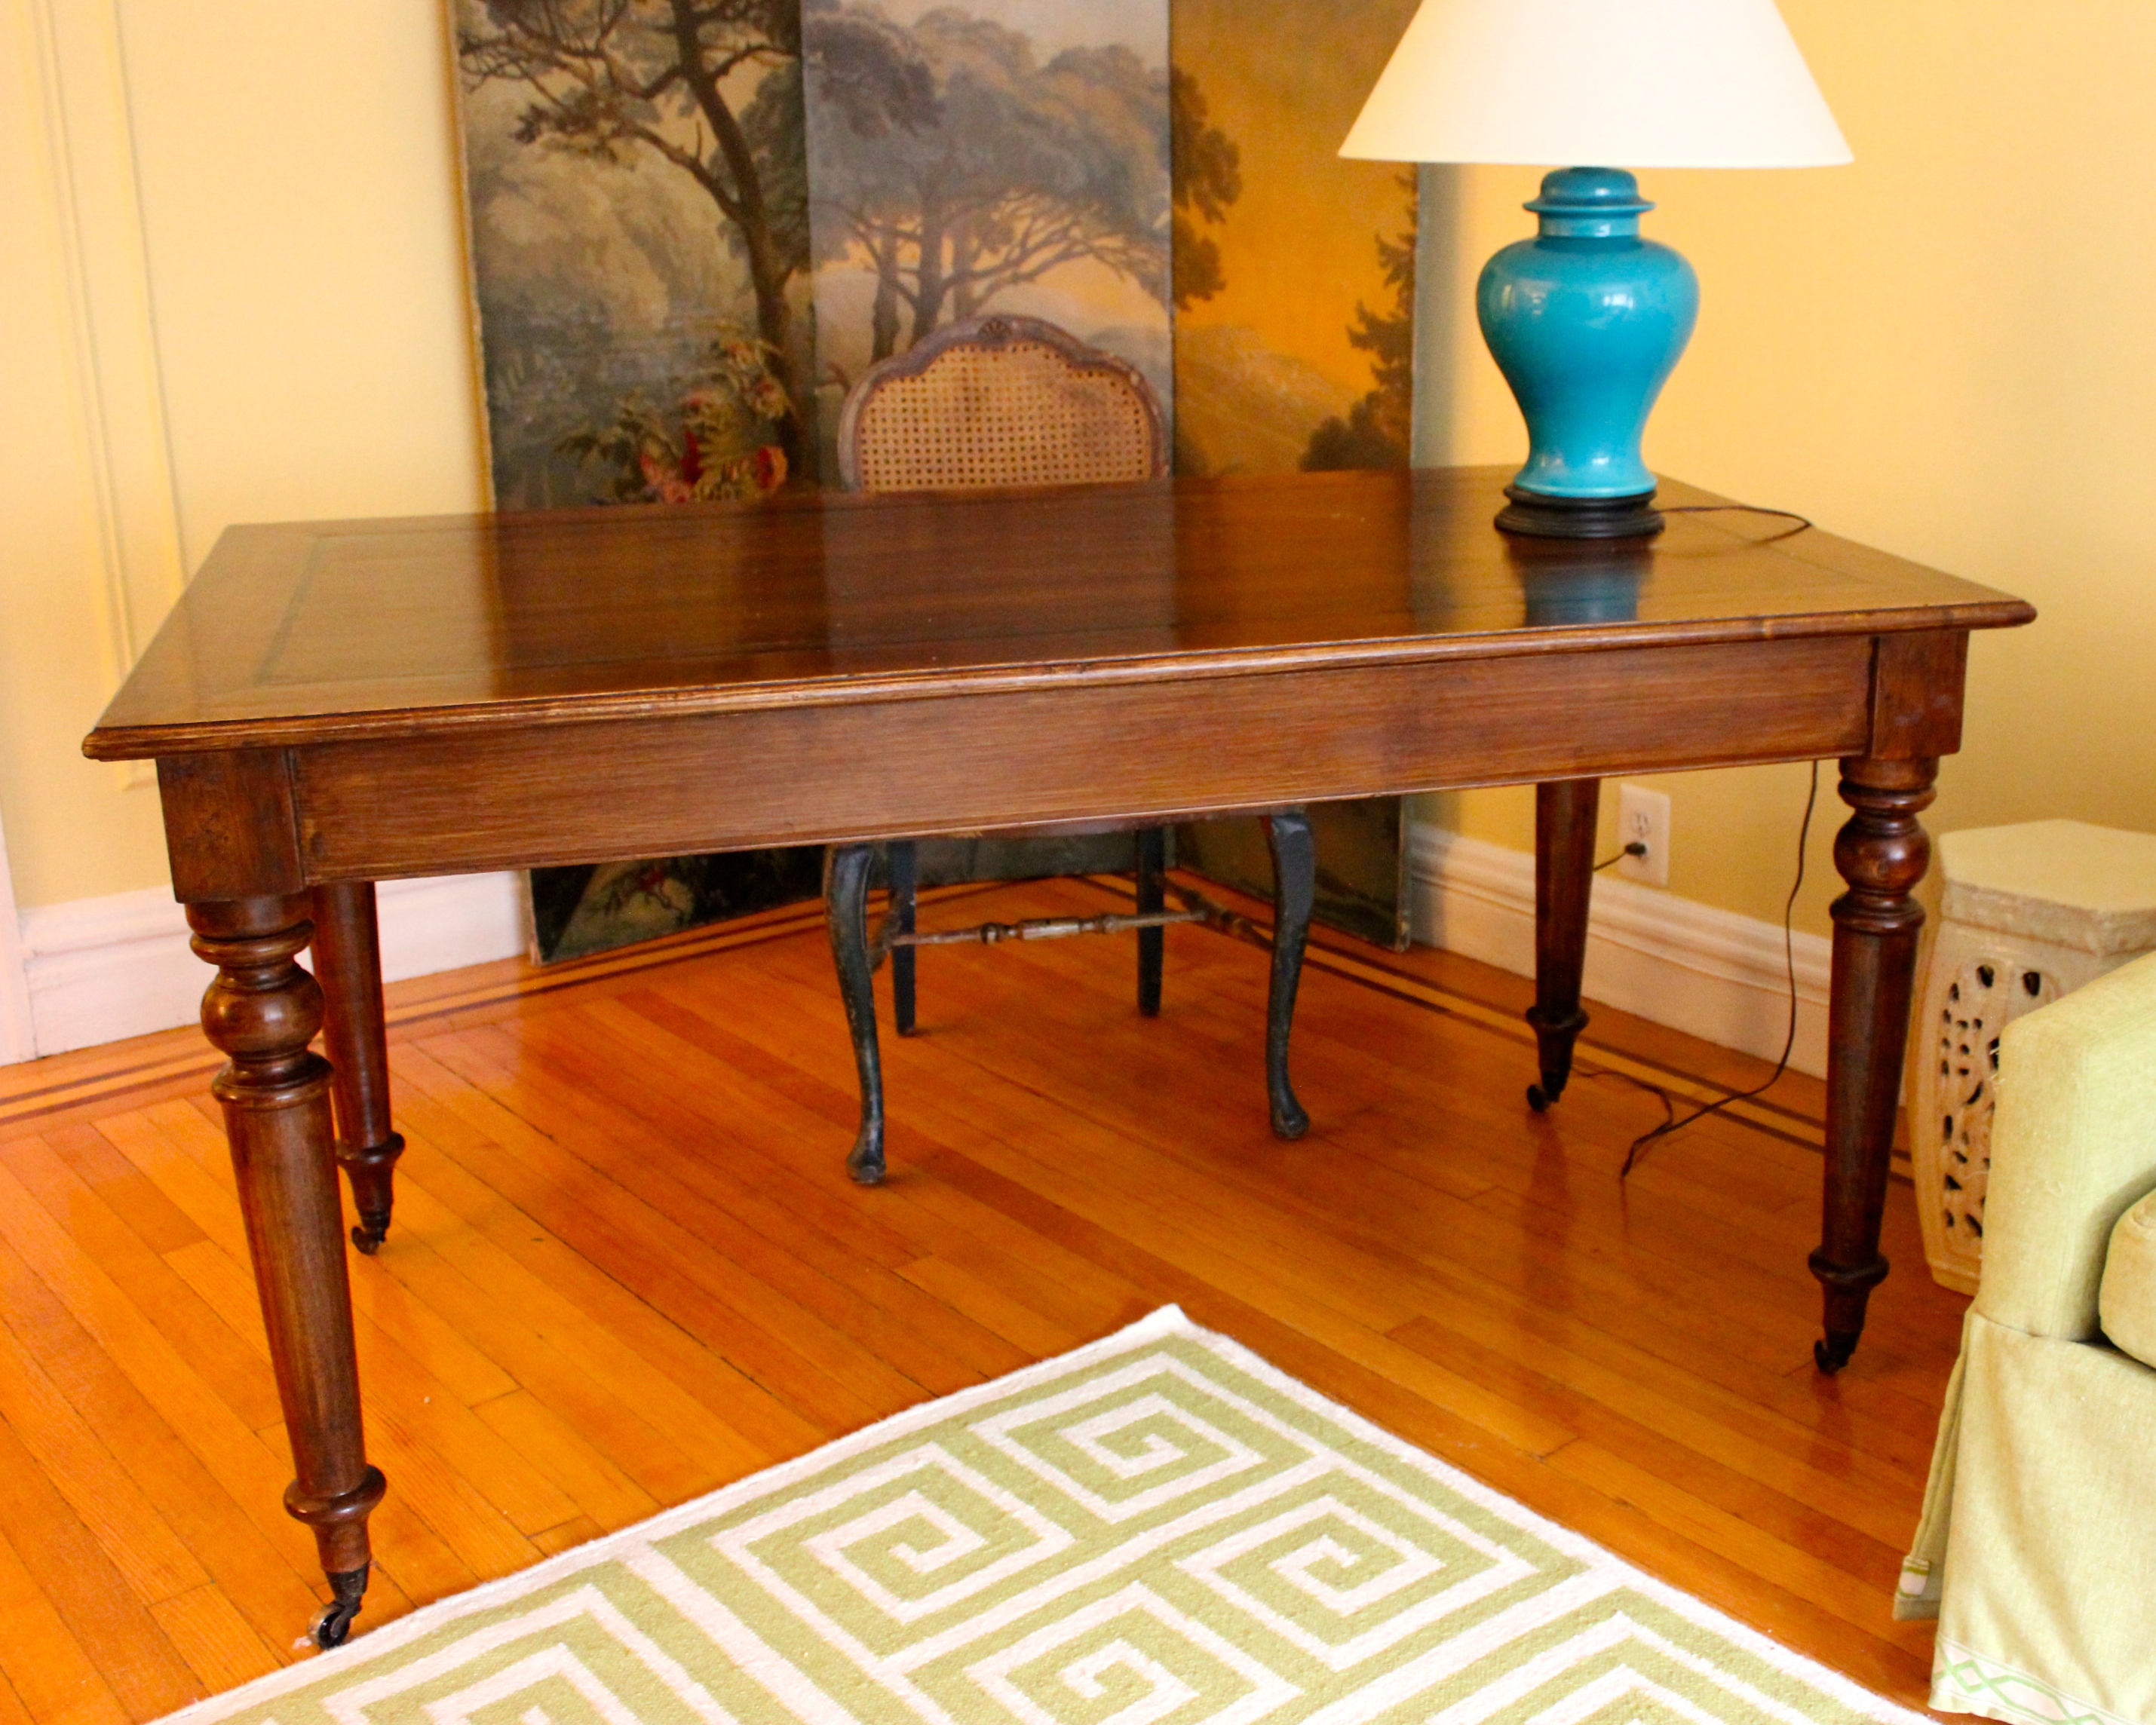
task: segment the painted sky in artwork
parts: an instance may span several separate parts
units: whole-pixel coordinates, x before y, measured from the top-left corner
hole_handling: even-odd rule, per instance
[[[1414,0],[1174,0],[1175,62],[1196,74],[1214,124],[1232,138],[1240,151],[1243,190],[1224,223],[1204,230],[1219,246],[1226,285],[1221,293],[1178,313],[1188,326],[1240,325],[1255,330],[1270,348],[1296,356],[1358,395],[1370,386],[1370,357],[1348,343],[1348,315],[1358,301],[1378,309],[1390,300],[1373,240],[1399,234],[1406,203],[1394,164],[1341,162],[1335,153],[1414,9]]]
[[[993,310],[1042,318],[1137,365],[1166,402],[1174,388],[1166,287],[1168,253],[1168,0],[849,0],[826,18],[880,13],[932,69],[939,110],[928,121],[892,120],[885,130],[865,130],[851,119],[852,88],[812,77],[806,86],[811,213],[816,258],[817,375],[825,436],[834,430],[841,398],[868,367],[957,319]],[[1066,53],[1116,49],[1081,74],[1056,69]]]
[[[991,18],[1029,35],[1044,60],[1069,47],[1128,46],[1148,64],[1158,69],[1168,62],[1168,42],[1167,13],[1160,0],[963,0],[964,8],[977,16]],[[927,12],[953,3],[952,0],[884,0],[880,9],[896,22],[911,23]]]

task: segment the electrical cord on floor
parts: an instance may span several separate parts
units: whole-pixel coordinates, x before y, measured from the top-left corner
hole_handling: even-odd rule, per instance
[[[1666,1121],[1633,1140],[1620,1173],[1620,1180],[1629,1176],[1645,1149],[1656,1140],[1665,1138],[1735,1103],[1759,1096],[1784,1077],[1794,1050],[1799,1009],[1794,969],[1793,920],[1794,907],[1804,880],[1809,832],[1816,807],[1819,788],[1819,762],[1812,762],[1810,784],[1799,835],[1795,876],[1784,907],[1784,929],[1789,998],[1788,1026],[1783,1050],[1772,1073],[1763,1083],[1749,1089],[1729,1093],[1679,1117],[1672,1095],[1660,1087],[1631,1079],[1659,1096],[1666,1110]]]

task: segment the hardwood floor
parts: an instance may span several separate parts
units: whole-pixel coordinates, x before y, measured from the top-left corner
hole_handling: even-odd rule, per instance
[[[1655,1147],[1625,1185],[1615,1177],[1628,1141],[1663,1114],[1645,1080],[1683,1098],[1764,1076],[1762,1064],[1602,1009],[1583,1041],[1580,1077],[1547,1118],[1521,1100],[1534,1067],[1526,981],[1424,949],[1399,958],[1321,936],[1304,980],[1293,1069],[1314,1129],[1295,1145],[1270,1137],[1262,1081],[1264,955],[1209,930],[1170,929],[1164,1016],[1137,1016],[1133,944],[1102,939],[931,951],[921,960],[921,1037],[886,1040],[892,1180],[867,1192],[844,1179],[855,1093],[818,906],[543,972],[510,962],[392,988],[393,1064],[407,1150],[388,1247],[352,1262],[371,1450],[393,1487],[373,1523],[378,1563],[362,1629],[649,1514],[898,1409],[1073,1346],[1172,1300],[1314,1386],[1664,1578],[1901,1702],[1922,1704],[1931,1627],[1891,1621],[1888,1597],[1916,1513],[1964,1303],[1927,1277],[1907,1187],[1893,1190],[1885,1247],[1895,1262],[1854,1365],[1834,1380],[1814,1373],[1820,1086],[1802,1077]],[[294,1658],[318,1587],[311,1535],[281,1511],[289,1467],[200,1037],[177,1031],[0,1072],[0,1725],[144,1721]],[[927,914],[1016,915],[1108,908],[1117,883],[1066,882],[927,895]]]

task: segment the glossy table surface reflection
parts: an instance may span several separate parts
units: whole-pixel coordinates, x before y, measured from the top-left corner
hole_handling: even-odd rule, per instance
[[[1510,540],[1491,526],[1508,471],[1491,468],[1196,480],[1024,493],[790,498],[773,504],[662,506],[234,528],[224,535],[87,746],[110,757],[546,722],[1086,681],[1773,637],[2009,625],[2027,620],[2029,607],[1994,591],[1770,516],[1674,514],[1663,536],[1641,545]],[[1671,484],[1665,504],[1720,502],[1710,494]]]

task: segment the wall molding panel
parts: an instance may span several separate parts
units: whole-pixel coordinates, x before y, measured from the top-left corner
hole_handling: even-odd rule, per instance
[[[193,1022],[211,973],[190,949],[184,914],[166,888],[149,889],[33,909],[20,918],[21,965],[30,1045],[14,1058],[49,1055]],[[527,948],[526,891],[521,873],[506,873],[384,882],[378,889],[385,978],[395,980],[521,955]],[[0,1028],[5,1028],[4,1001],[0,1001]]]
[[[1603,874],[1594,885],[1584,991],[1590,1000],[1771,1061],[1779,1055],[1788,1029],[1788,972],[1781,927]],[[1530,855],[1419,822],[1410,834],[1414,938],[1523,975],[1534,969],[1534,860]],[[1815,1076],[1825,1075],[1830,940],[1802,931],[1794,937],[1799,1020],[1791,1067]]]
[[[4,826],[0,827],[0,1066],[32,1058],[35,1052],[33,1022],[21,946],[20,929],[8,863]]]
[[[29,0],[64,280],[75,392],[93,495],[108,645],[110,689],[116,690],[182,590],[186,576],[119,18],[115,0]],[[145,762],[121,768],[131,784],[154,784],[154,770]]]

